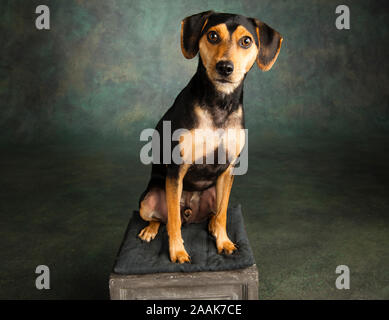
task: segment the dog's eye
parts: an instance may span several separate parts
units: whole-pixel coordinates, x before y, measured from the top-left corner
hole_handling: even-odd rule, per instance
[[[210,31],[207,35],[208,41],[213,44],[215,44],[219,42],[220,40],[220,38],[217,32],[213,31]]]
[[[239,45],[243,48],[247,49],[248,48],[251,46],[252,42],[251,38],[249,36],[246,36],[242,37],[239,41]]]

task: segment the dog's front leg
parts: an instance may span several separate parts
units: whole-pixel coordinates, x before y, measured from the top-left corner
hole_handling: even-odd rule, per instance
[[[172,262],[177,262],[182,263],[190,261],[190,258],[184,247],[181,232],[180,198],[181,199],[183,184],[183,179],[190,165],[185,164],[178,167],[172,168],[168,168],[166,179],[166,198],[168,213],[167,228],[169,239],[169,248],[170,258]]]
[[[222,253],[223,251],[227,254],[232,254],[236,247],[228,237],[226,228],[227,216],[227,212],[228,204],[234,176],[231,174],[232,170],[232,166],[231,166],[219,176],[216,183],[216,195],[217,211],[216,215],[212,216],[209,223],[209,230],[216,239],[216,244],[218,253]]]

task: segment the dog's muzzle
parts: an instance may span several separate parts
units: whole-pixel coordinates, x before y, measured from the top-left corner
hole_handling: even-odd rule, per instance
[[[230,75],[233,71],[234,70],[234,66],[232,62],[230,61],[222,60],[224,61],[219,61],[216,65],[216,71],[222,76],[226,76]]]

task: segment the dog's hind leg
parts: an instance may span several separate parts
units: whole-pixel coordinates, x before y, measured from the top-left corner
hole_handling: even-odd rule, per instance
[[[146,195],[140,204],[140,215],[142,219],[149,222],[149,225],[142,229],[138,235],[138,237],[144,241],[149,242],[154,239],[158,232],[159,228],[161,222],[166,222],[167,212],[165,195],[165,191],[160,188],[152,188]]]

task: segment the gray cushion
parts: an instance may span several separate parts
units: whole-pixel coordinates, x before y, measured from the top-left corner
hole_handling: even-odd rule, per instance
[[[191,263],[180,264],[171,262],[169,258],[168,237],[165,224],[161,224],[158,234],[150,243],[144,242],[137,237],[141,229],[145,227],[148,223],[140,218],[139,212],[135,211],[129,223],[123,242],[121,246],[113,269],[114,273],[121,274],[142,274],[166,272],[187,272],[210,271],[218,271],[238,269],[249,267],[255,263],[252,251],[246,234],[240,205],[228,208],[227,217],[227,231],[230,239],[237,245],[238,249],[233,255],[217,254],[215,239],[208,232],[208,222],[184,225],[182,227],[182,234],[186,250],[191,257]]]

